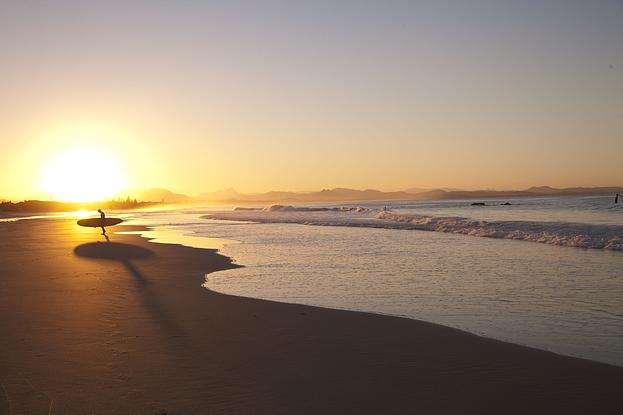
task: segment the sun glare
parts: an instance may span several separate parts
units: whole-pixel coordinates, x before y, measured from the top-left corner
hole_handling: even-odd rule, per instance
[[[121,170],[116,160],[105,153],[93,148],[74,148],[61,153],[52,160],[43,171],[41,184],[44,191],[49,193],[55,200],[77,202],[87,202],[103,200],[114,196],[123,188],[124,182]]]

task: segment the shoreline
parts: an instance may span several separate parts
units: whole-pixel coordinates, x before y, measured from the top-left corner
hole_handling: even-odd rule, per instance
[[[206,274],[235,267],[232,260],[212,250],[152,242],[141,236],[110,233],[115,249],[101,248],[96,230],[79,228],[69,219],[4,222],[0,226],[3,235],[0,274],[0,379],[5,394],[0,394],[0,414],[23,409],[25,413],[55,413],[153,413],[157,411],[172,413],[319,413],[402,413],[409,412],[434,413],[587,413],[619,413],[623,403],[620,393],[623,371],[620,367],[487,338],[454,328],[403,317],[301,305],[227,295],[203,287]]]
[[[211,289],[207,284],[209,279],[209,275],[218,272],[224,272],[235,269],[247,267],[246,265],[236,263],[234,258],[222,253],[223,244],[219,244],[219,248],[211,247],[200,247],[178,242],[165,241],[158,236],[146,236],[145,233],[150,232],[157,232],[157,226],[139,225],[126,224],[121,226],[127,227],[132,230],[126,231],[120,231],[119,234],[135,234],[151,243],[184,247],[212,251],[229,259],[234,266],[229,268],[213,271],[206,273],[204,282],[201,287],[215,294],[228,296],[237,298],[264,301],[278,304],[297,305],[339,311],[360,313],[375,316],[381,316],[393,318],[398,318],[436,325],[462,333],[500,342],[554,354],[563,357],[567,357],[610,366],[623,369],[623,365],[558,352],[545,348],[541,348],[509,340],[489,336],[485,334],[474,332],[464,328],[456,327],[446,324],[402,315],[345,308],[326,306],[319,304],[310,304],[273,300],[267,298],[253,297],[226,293]],[[240,243],[237,241],[233,241],[221,238],[214,238],[232,243]],[[210,239],[202,236],[192,238],[206,239]],[[183,239],[185,235],[179,234]]]
[[[462,334],[474,336],[485,339],[529,349],[552,354],[561,357],[581,360],[592,363],[609,366],[619,369],[623,369],[623,365],[588,358],[574,355],[561,353],[545,348],[541,348],[521,343],[494,337],[445,324],[437,322],[409,317],[410,316],[360,310],[347,308],[330,307],[317,304],[308,304],[280,301],[262,298],[245,296],[220,292],[206,287],[202,287],[218,295],[223,295],[242,299],[246,299],[270,302],[275,304],[298,305],[335,311],[340,312],[351,312],[366,315],[411,320],[416,322],[429,324],[451,330],[455,330]],[[229,271],[227,269],[214,272]]]
[[[474,336],[482,339],[489,340],[542,352],[549,353],[561,357],[582,360],[590,363],[594,363],[608,366],[619,369],[623,369],[623,365],[618,365],[613,363],[591,359],[584,357],[560,353],[549,349],[536,347],[525,344],[488,336],[487,335],[474,332],[458,327],[436,322],[414,318],[404,315],[368,311],[346,308],[329,307],[317,304],[308,304],[280,301],[263,298],[246,296],[226,293],[213,290],[203,285],[202,287],[215,294],[228,296],[236,298],[263,301],[272,303],[297,306],[297,305],[339,312],[349,312],[378,317],[382,317],[402,319],[428,324],[441,327],[445,329],[454,330],[461,334],[466,335]],[[218,270],[213,272],[225,272],[234,268]]]

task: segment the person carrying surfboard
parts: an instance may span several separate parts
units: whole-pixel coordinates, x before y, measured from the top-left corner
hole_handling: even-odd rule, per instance
[[[105,215],[105,213],[100,209],[98,209],[99,214],[100,212],[102,234],[103,235],[105,236],[106,235],[106,231],[104,227]]]
[[[106,217],[105,213],[100,209],[96,210],[100,213],[100,217],[81,219],[76,222],[79,226],[95,228],[102,228],[102,234],[106,239],[109,243],[109,239],[106,233],[106,227],[117,225],[123,222],[123,220],[119,218]]]

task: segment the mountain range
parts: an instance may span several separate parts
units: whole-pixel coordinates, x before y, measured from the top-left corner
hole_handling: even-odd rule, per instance
[[[426,189],[414,188],[401,191],[386,192],[373,189],[360,190],[345,188],[324,189],[320,191],[312,192],[273,191],[262,193],[241,193],[232,188],[213,192],[205,192],[195,196],[186,195],[159,188],[129,191],[122,195],[144,201],[171,203],[186,203],[207,202],[230,203],[266,203],[329,202],[379,200],[437,200],[460,199],[499,198],[530,197],[557,196],[586,196],[613,195],[617,193],[623,193],[623,187],[587,187],[555,188],[547,186],[539,186],[521,190],[465,190],[442,188],[444,189]]]

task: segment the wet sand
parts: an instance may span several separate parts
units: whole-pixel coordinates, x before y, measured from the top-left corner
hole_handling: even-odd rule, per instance
[[[115,235],[111,231],[129,227],[110,228],[111,244],[102,243],[97,230],[77,227],[73,221],[61,219],[0,223],[0,414],[94,414],[333,413],[394,413],[447,414],[466,413],[621,414],[623,410],[623,368],[577,359],[475,336],[461,331],[414,320],[240,298],[215,293],[202,288],[204,274],[233,267],[229,259],[213,251],[151,243],[136,235]]]

